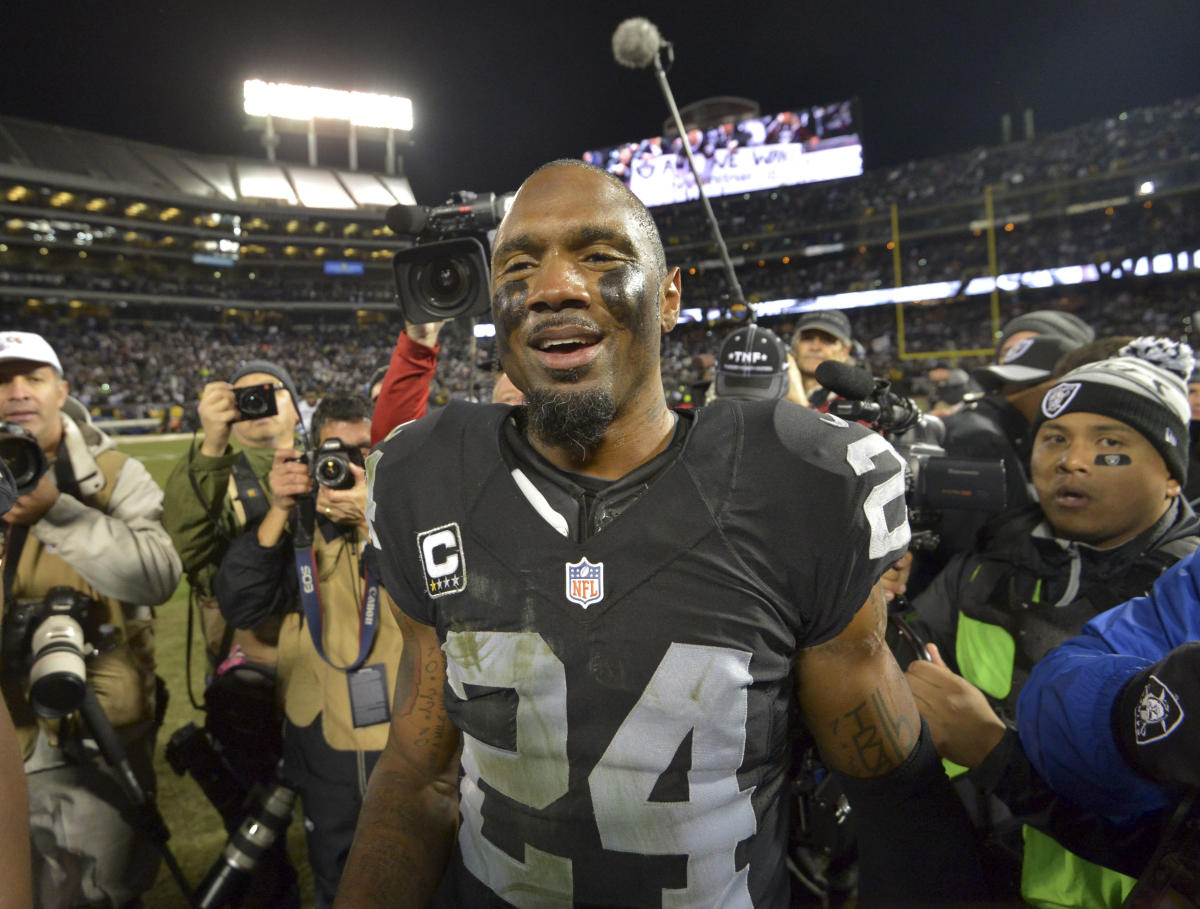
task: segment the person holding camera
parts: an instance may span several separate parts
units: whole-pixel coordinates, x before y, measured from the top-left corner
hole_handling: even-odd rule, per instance
[[[296,387],[287,368],[269,360],[248,360],[227,381],[210,382],[204,387],[197,410],[204,438],[176,462],[166,482],[164,524],[180,554],[203,637],[207,659],[204,700],[206,717],[203,731],[189,725],[173,734],[167,753],[177,772],[190,771],[200,783],[211,777],[185,756],[197,749],[210,758],[215,748],[220,759],[207,762],[222,769],[216,784],[204,787],[230,832],[236,828],[255,787],[270,784],[283,749],[274,681],[279,620],[263,622],[253,630],[233,628],[221,615],[211,583],[232,539],[264,518],[269,506],[269,476],[275,451],[294,447],[298,423]],[[266,854],[251,884],[250,904],[285,906],[298,904],[297,878],[281,841]]]
[[[1074,368],[1046,392],[1033,425],[1031,474],[1039,502],[988,524],[979,551],[956,558],[914,602],[909,624],[934,645],[933,660],[912,662],[906,674],[941,755],[971,770],[965,788],[982,805],[995,793],[1008,807],[1042,803],[1015,730],[1018,696],[1036,661],[1102,611],[1148,590],[1165,569],[1200,546],[1200,520],[1179,492],[1187,476],[1189,411],[1184,381],[1194,363],[1190,346],[1162,338],[1135,338],[1115,356]],[[1021,883],[1023,898],[1036,902],[1058,883],[1044,874],[1047,867],[1066,867],[1053,833],[1026,830],[993,802],[988,831],[1000,846],[1011,846],[1028,866]],[[1072,874],[1081,881],[1104,876],[1080,860]]]
[[[163,494],[141,463],[118,451],[113,440],[94,427],[81,403],[70,397],[59,358],[44,338],[32,332],[0,332],[0,419],[16,424],[37,441],[49,467],[5,514],[4,591],[0,668],[5,698],[20,737],[28,787],[34,863],[34,892],[39,905],[71,906],[98,900],[123,905],[152,885],[159,862],[155,847],[122,816],[127,809],[106,763],[96,758],[95,722],[113,727],[143,790],[153,791],[152,759],[158,712],[164,707],[154,680],[154,606],[170,598],[180,577],[180,561],[161,522]],[[30,691],[31,674],[46,671],[51,649],[65,657],[64,689],[90,697],[103,713],[87,722],[54,695],[56,685],[43,686],[44,700]],[[66,650],[49,643],[38,632],[52,624]]]
[[[177,549],[197,604],[211,672],[221,674],[223,664],[246,661],[268,667],[275,664],[274,640],[277,629],[264,626],[253,632],[230,629],[222,618],[210,586],[230,539],[265,516],[269,503],[269,476],[275,450],[293,448],[298,422],[296,387],[287,369],[270,361],[252,360],[240,367],[227,382],[210,382],[204,387],[197,410],[204,434],[200,445],[179,459],[165,483],[165,525]]]
[[[270,475],[271,507],[261,523],[232,542],[213,583],[224,617],[236,628],[249,628],[280,619],[278,685],[285,715],[283,775],[303,798],[309,857],[320,905],[330,906],[350,846],[367,779],[387,738],[390,696],[409,657],[376,570],[363,559],[367,536],[364,456],[370,446],[370,404],[364,396],[337,395],[324,397],[314,414],[312,430],[318,447],[309,453],[283,448],[275,451]]]

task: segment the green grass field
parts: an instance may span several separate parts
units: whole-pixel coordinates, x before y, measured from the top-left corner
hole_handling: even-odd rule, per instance
[[[166,680],[170,696],[165,721],[159,733],[155,763],[158,787],[158,805],[172,834],[169,844],[191,888],[196,887],[223,847],[226,837],[218,815],[193,779],[176,775],[164,758],[164,747],[171,734],[190,721],[203,726],[203,713],[192,708],[188,697],[186,672],[188,585],[182,581],[172,598],[157,609],[156,649],[159,675]],[[119,440],[121,449],[141,461],[162,486],[176,461],[187,452],[190,437],[141,439],[130,437]],[[300,875],[304,906],[314,905],[312,886],[305,856],[303,828],[297,814],[289,830],[289,852]],[[143,897],[146,909],[173,909],[186,904],[177,885],[164,864],[154,888]],[[192,688],[198,700],[203,696],[204,655],[197,631],[192,657]]]

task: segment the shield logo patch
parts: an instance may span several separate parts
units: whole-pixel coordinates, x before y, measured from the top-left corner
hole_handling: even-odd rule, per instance
[[[602,600],[604,596],[604,563],[591,563],[586,557],[582,557],[578,562],[565,564],[566,580],[566,598],[585,609],[589,606]]]
[[[1052,419],[1059,415],[1071,402],[1081,387],[1081,383],[1075,382],[1064,382],[1055,386],[1048,391],[1042,401],[1042,411],[1045,416]]]
[[[1165,738],[1175,730],[1185,715],[1177,697],[1164,683],[1152,674],[1147,681],[1135,709],[1135,739],[1137,745],[1146,745]]]

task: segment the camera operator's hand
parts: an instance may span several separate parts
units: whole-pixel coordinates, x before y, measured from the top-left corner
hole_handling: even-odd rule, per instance
[[[42,476],[34,490],[18,498],[9,511],[3,516],[3,520],[10,524],[32,525],[36,523],[52,508],[59,498],[60,492],[56,484],[53,470],[48,470]]]
[[[913,561],[913,555],[911,551],[906,551],[903,556],[892,565],[879,579],[883,589],[885,600],[891,602],[896,596],[906,593],[906,585],[910,574]]]
[[[204,432],[204,440],[200,448],[201,453],[213,457],[224,455],[230,438],[232,423],[240,417],[232,385],[227,382],[211,382],[206,385],[202,393],[198,407],[198,413]]]
[[[1200,787],[1200,715],[1200,642],[1193,641],[1177,647],[1157,663],[1134,676],[1122,689],[1114,703],[1112,725],[1121,751],[1132,766],[1145,775],[1162,783]]]
[[[316,503],[318,512],[339,525],[356,526],[366,530],[366,493],[365,470],[352,463],[349,467],[355,481],[354,486],[348,489],[338,490],[319,486]]]
[[[1004,737],[1006,726],[989,704],[983,692],[947,667],[934,644],[928,644],[927,649],[932,661],[916,660],[909,665],[906,676],[921,714],[928,724],[933,742],[940,756],[969,768],[977,767]]]
[[[307,464],[301,460],[301,452],[291,449],[276,449],[268,481],[271,489],[272,509],[290,513],[295,506],[297,497],[305,495],[312,491],[312,483]]]
[[[426,323],[406,323],[405,331],[411,340],[427,347],[432,348],[436,346],[441,328],[445,325],[445,320]]]

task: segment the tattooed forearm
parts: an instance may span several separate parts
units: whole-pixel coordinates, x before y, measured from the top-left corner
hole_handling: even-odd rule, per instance
[[[834,740],[839,742],[847,759],[846,770],[859,776],[876,776],[885,774],[904,761],[917,737],[917,730],[910,718],[896,712],[883,692],[876,688],[867,699],[833,721],[831,730]]]

